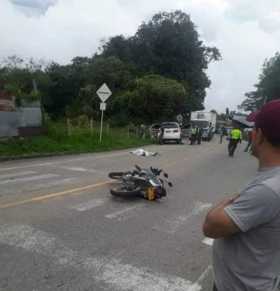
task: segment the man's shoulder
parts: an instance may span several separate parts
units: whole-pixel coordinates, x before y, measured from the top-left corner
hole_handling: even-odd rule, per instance
[[[246,188],[241,192],[245,193],[248,192],[253,193],[257,194],[255,195],[262,194],[267,194],[268,192],[272,195],[270,196],[278,197],[280,200],[280,168],[277,174],[277,171],[274,175],[268,176],[262,176],[262,175],[258,177],[249,183]]]
[[[262,183],[263,185],[271,190],[280,197],[280,172],[279,170],[279,174],[269,178],[265,179]]]

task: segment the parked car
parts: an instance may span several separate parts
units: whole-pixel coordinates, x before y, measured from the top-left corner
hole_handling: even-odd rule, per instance
[[[165,122],[161,124],[161,128],[159,134],[159,140],[160,144],[162,144],[168,141],[173,141],[177,143],[178,144],[182,142],[182,138],[180,125],[176,122]]]

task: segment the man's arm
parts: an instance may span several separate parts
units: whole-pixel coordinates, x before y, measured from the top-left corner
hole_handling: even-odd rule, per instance
[[[237,226],[227,214],[224,210],[225,207],[233,203],[239,196],[240,195],[236,195],[236,196],[230,199],[223,200],[222,202],[212,209],[209,212],[206,217],[203,227],[203,232],[205,236],[216,239],[230,236],[240,231],[240,230]]]

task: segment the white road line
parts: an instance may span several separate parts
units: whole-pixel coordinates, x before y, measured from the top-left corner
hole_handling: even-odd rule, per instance
[[[130,217],[132,212],[142,208],[145,206],[141,204],[142,205],[131,206],[133,207],[127,207],[121,210],[105,215],[106,218],[111,219],[115,219],[121,221],[119,220],[124,220]]]
[[[6,178],[12,179],[16,177],[25,176],[33,174],[36,174],[36,172],[32,171],[24,171],[20,172],[7,174],[2,174],[0,175],[0,179],[8,179]]]
[[[209,238],[204,238],[206,239],[203,239],[202,243],[203,243],[209,246],[213,246],[214,240]]]
[[[81,167],[60,167],[58,168],[64,169],[69,171],[84,172],[94,173],[98,172],[98,170],[92,169],[88,169]]]
[[[200,276],[198,279],[195,283],[195,285],[196,283],[199,287],[203,282],[209,275],[212,271],[212,267],[210,264]]]
[[[86,160],[86,161],[93,160],[93,161],[96,160],[106,158],[114,157],[123,156],[127,155],[127,152],[121,152],[123,153],[103,154],[105,155],[93,156],[89,156],[81,158],[77,158],[59,161],[49,162],[41,163],[37,163],[19,166],[10,167],[0,168],[0,172],[3,171],[13,170],[29,168],[40,167],[49,166],[53,166],[68,163],[81,161]]]
[[[204,211],[212,207],[212,204],[208,203],[204,203],[197,201],[194,206],[193,210],[189,213],[185,215],[177,216],[172,219],[167,219],[164,221],[159,225],[154,226],[153,228],[157,230],[171,234],[173,234],[177,232],[181,226],[188,222],[189,219],[200,214]]]
[[[47,188],[54,186],[57,186],[64,185],[77,181],[77,178],[75,177],[71,177],[69,178],[61,179],[49,181],[47,183],[45,180],[45,183],[35,184],[32,186],[27,189],[34,190],[40,189]]]
[[[21,166],[10,167],[0,168],[0,172],[2,171],[6,171],[15,170],[29,168],[40,167],[49,166],[53,164],[54,163],[48,162],[45,163],[33,164]]]
[[[93,199],[93,200],[86,202],[70,207],[70,209],[73,209],[81,212],[90,210],[94,208],[99,207],[105,204],[106,202],[106,200],[104,199]]]
[[[198,283],[194,283],[181,277],[155,272],[147,268],[142,268],[123,263],[118,259],[106,257],[87,257],[63,245],[62,242],[45,232],[37,230],[27,225],[13,225],[15,226],[0,225],[0,243],[14,247],[21,248],[27,251],[45,256],[53,260],[53,263],[66,267],[76,268],[83,271],[95,281],[105,283],[110,290],[119,290],[126,291],[130,290],[139,291],[145,291],[149,290],[158,291],[200,291],[201,287]]]
[[[36,190],[37,191],[44,189],[49,188],[56,186],[64,186],[68,184],[73,183],[77,181],[77,178],[65,178],[67,179],[63,179],[49,180],[51,181],[44,180],[44,182],[42,183],[33,183],[30,185],[29,183],[26,187],[22,187],[19,189],[16,190],[20,192],[32,191]],[[15,194],[15,190],[13,186],[13,189],[6,189],[4,190],[5,194]]]
[[[11,183],[26,182],[39,180],[48,179],[56,177],[60,176],[59,175],[53,174],[43,174],[45,175],[40,175],[25,177],[13,179],[4,180],[0,181],[0,185],[11,184]]]

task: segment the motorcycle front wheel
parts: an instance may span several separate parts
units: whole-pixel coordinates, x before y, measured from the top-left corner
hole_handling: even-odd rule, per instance
[[[118,180],[119,179],[120,179],[128,172],[111,172],[108,174],[109,178]]]

